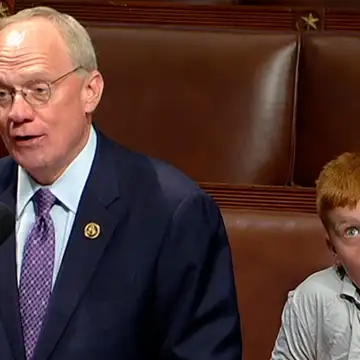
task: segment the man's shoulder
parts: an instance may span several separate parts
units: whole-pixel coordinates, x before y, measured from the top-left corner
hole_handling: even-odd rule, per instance
[[[11,182],[15,181],[16,179],[16,173],[17,165],[13,159],[9,156],[5,156],[5,157],[0,158],[0,192],[1,192],[9,186]]]
[[[5,156],[0,158],[0,170],[3,170],[5,166],[6,167],[10,165],[15,163],[14,162],[14,161],[12,157],[10,156]]]
[[[152,164],[156,172],[159,183],[165,193],[171,194],[175,196],[183,197],[195,191],[201,191],[199,185],[192,179],[182,171],[171,164],[165,161],[157,159],[151,157],[147,157]]]
[[[122,179],[127,178],[127,191],[142,196],[144,201],[150,198],[161,198],[167,202],[172,208],[176,207],[187,198],[194,196],[198,196],[212,200],[201,188],[198,184],[180,169],[164,160],[156,158],[123,146],[112,141],[112,155],[117,157],[113,160],[120,165],[116,168],[117,176]]]

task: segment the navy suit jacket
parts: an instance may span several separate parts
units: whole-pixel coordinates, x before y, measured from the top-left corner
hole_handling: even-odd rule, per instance
[[[92,169],[81,198],[78,211],[35,351],[34,360],[226,360],[241,360],[242,346],[237,302],[229,244],[218,207],[198,186],[179,171],[169,165],[123,148],[98,132],[98,145]],[[25,360],[19,312],[15,256],[15,236],[11,236],[0,246],[0,360]],[[17,175],[17,165],[9,156],[0,160],[0,200],[15,211]],[[85,237],[84,228],[90,221],[100,225],[101,231],[99,238],[91,240]]]

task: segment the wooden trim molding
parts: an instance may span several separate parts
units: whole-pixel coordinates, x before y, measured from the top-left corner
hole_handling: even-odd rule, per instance
[[[360,30],[360,8],[341,8],[306,6],[262,6],[227,4],[210,4],[206,5],[159,1],[87,0],[18,0],[15,4],[15,11],[28,7],[40,5],[50,6],[74,16],[79,20],[86,23],[101,23],[111,25],[129,24],[144,25],[176,26],[233,29],[260,30],[280,30],[311,31],[334,30],[339,31]]]
[[[307,188],[292,186],[263,186],[241,185],[234,185],[210,183],[200,183],[200,186],[210,195],[211,195],[221,208],[229,208],[265,210],[290,211],[316,214],[316,194],[314,188]]]
[[[24,8],[39,5],[50,6],[74,16],[81,21],[87,23],[99,22],[110,25],[128,24],[196,27],[234,29],[262,30],[329,31],[360,31],[360,7],[354,8],[311,7],[287,6],[263,6],[218,4],[220,5],[206,5],[152,1],[92,0],[47,0],[43,1],[37,0],[18,0],[14,5],[9,2],[10,10],[18,11]]]
[[[324,30],[337,31],[360,31],[360,8],[355,9],[328,9],[326,12],[326,20],[324,23]]]
[[[232,5],[203,5],[146,1],[148,2],[134,1],[125,2],[118,0],[110,0],[106,2],[98,0],[94,1],[89,0],[86,2],[80,0],[74,1],[68,1],[50,0],[44,1],[20,0],[16,2],[16,11],[29,6],[44,5],[53,7],[61,11],[66,12],[74,16],[79,20],[83,22],[100,22],[110,24],[124,24],[153,25],[195,27],[243,29],[251,29],[258,30],[262,29],[285,30],[291,29],[296,30],[296,25],[297,13],[294,9],[282,7],[268,7]]]

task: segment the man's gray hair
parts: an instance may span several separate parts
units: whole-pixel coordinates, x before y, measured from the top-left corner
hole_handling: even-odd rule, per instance
[[[97,70],[97,61],[95,51],[90,37],[86,29],[73,17],[65,13],[61,13],[54,9],[49,7],[40,6],[22,10],[13,15],[6,17],[0,18],[0,31],[6,27],[7,25],[24,21],[29,20],[35,17],[42,17],[52,22],[57,28],[64,40],[68,48],[69,54],[75,66],[80,67],[88,71]]]

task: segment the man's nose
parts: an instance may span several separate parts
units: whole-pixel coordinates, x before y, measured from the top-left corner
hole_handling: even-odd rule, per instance
[[[24,95],[20,92],[16,92],[13,97],[13,100],[11,106],[10,104],[10,108],[8,116],[11,121],[20,123],[26,121],[30,119],[33,113],[33,109],[29,103],[25,100]]]

